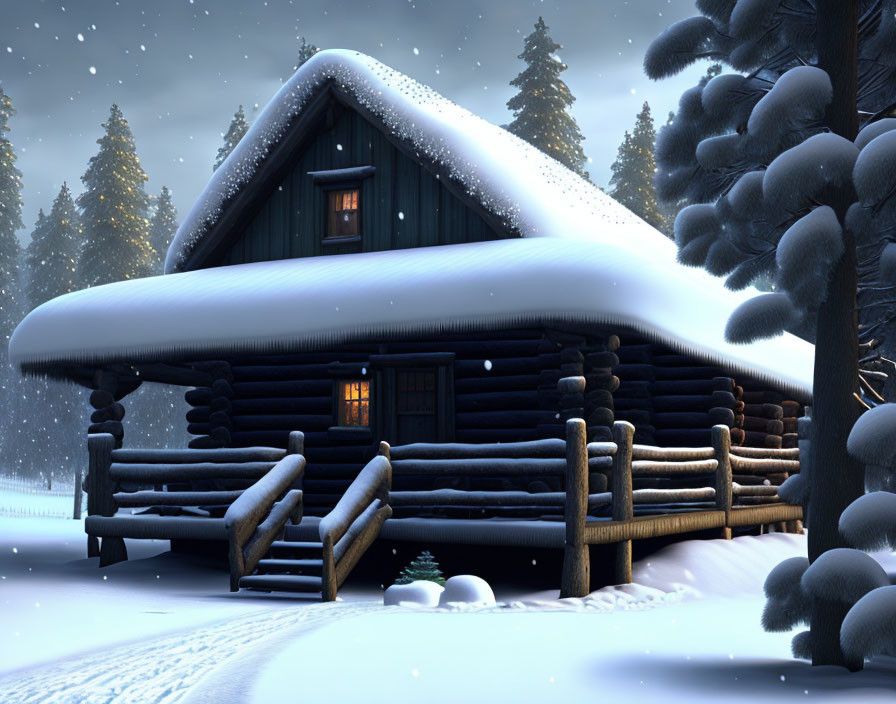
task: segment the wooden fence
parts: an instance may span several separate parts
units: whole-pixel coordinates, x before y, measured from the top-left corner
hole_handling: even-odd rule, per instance
[[[788,475],[799,471],[798,449],[732,448],[728,426],[718,425],[712,428],[712,448],[663,448],[633,444],[634,426],[625,421],[613,423],[613,442],[587,443],[585,420],[571,419],[567,421],[566,458],[565,548],[560,597],[584,596],[590,592],[590,568],[589,545],[615,544],[615,583],[629,583],[632,579],[632,541],[719,528],[721,537],[731,538],[731,528],[752,525],[783,524],[797,531],[803,508],[783,503],[777,495],[777,487]],[[589,503],[594,504],[596,496],[589,494],[588,464],[594,457],[611,457],[610,490],[605,497],[613,514],[610,520],[588,518]]]

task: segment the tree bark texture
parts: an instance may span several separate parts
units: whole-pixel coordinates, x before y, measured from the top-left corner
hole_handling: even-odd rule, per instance
[[[810,562],[828,550],[845,545],[838,531],[838,521],[843,510],[864,491],[864,467],[848,455],[846,445],[849,432],[860,414],[860,406],[853,397],[858,380],[858,352],[856,294],[857,281],[855,240],[852,233],[844,232],[844,254],[834,267],[827,295],[818,312],[814,375],[813,421],[811,430],[809,527],[808,550]],[[827,125],[837,134],[852,141],[857,134],[856,80],[858,0],[816,0],[818,65],[829,74],[833,87],[833,99],[827,113]],[[813,665],[848,665],[840,648],[839,631],[846,610],[831,608],[831,604],[818,603],[813,606],[811,620],[813,640]],[[839,203],[832,204],[841,222],[853,198],[844,192]]]

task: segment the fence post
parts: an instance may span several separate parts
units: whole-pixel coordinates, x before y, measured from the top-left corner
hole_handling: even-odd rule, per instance
[[[589,549],[584,537],[588,498],[588,457],[586,424],[583,419],[574,418],[566,420],[566,484],[564,520],[566,525],[563,569],[561,583],[560,597],[584,597],[590,592],[590,562]]]
[[[612,495],[612,520],[630,522],[633,518],[632,465],[634,426],[626,421],[616,421],[613,427],[613,440],[618,447],[613,460]],[[615,545],[615,583],[620,584],[632,583],[632,540],[624,540]]]
[[[386,474],[383,481],[378,488],[377,493],[377,498],[385,504],[390,504],[390,496],[392,481],[391,454],[391,448],[388,442],[380,441],[378,448],[378,455],[384,457],[388,465]]]
[[[117,509],[114,498],[115,484],[111,476],[112,452],[116,444],[116,439],[111,433],[88,434],[89,467],[88,474],[88,515],[113,516]],[[88,535],[88,557],[99,555],[101,567],[116,563],[127,559],[126,547],[122,537],[103,537],[101,545],[97,546],[97,537]]]
[[[304,433],[300,431],[291,431],[288,436],[287,451],[287,455],[300,455],[304,456]],[[301,490],[303,487],[304,471],[292,485],[291,488]]]
[[[74,502],[73,511],[73,520],[80,520],[82,511],[82,473],[80,467],[75,472]]]
[[[718,464],[715,477],[716,507],[725,512],[725,524],[722,529],[722,538],[728,540],[733,536],[729,523],[729,517],[732,507],[732,471],[730,457],[730,429],[724,425],[717,425],[712,428],[712,442],[715,458]]]

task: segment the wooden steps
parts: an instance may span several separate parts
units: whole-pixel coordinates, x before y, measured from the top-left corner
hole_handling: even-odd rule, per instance
[[[264,591],[283,591],[288,592],[322,594],[322,579],[318,576],[297,575],[289,574],[256,574],[240,578],[239,584],[240,588]]]
[[[322,594],[323,544],[318,542],[296,542],[285,540],[272,542],[268,557],[259,560],[254,574],[242,577],[239,581],[239,588],[252,590]]]

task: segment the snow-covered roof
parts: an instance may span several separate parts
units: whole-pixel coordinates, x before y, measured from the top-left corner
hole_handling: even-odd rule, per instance
[[[475,115],[414,80],[362,53],[344,50],[329,50],[320,52],[301,66],[270,102],[212,178],[184,220],[168,249],[166,273],[183,270],[189,256],[205,238],[217,236],[213,227],[233,197],[251,181],[258,168],[283,137],[291,124],[324,83],[332,82],[381,121],[387,130],[413,148],[423,159],[437,163],[461,184],[475,201],[524,237],[601,238],[619,237],[619,227],[628,226],[642,233],[649,229],[639,218],[601,192],[598,188],[526,142]]]
[[[733,293],[706,272],[677,264],[675,244],[587,181],[503,129],[486,122],[415,81],[358,52],[324,50],[303,65],[282,88],[214,176],[177,233],[168,253],[166,269],[177,272],[204,237],[215,236],[212,226],[229,200],[243,187],[315,91],[330,80],[380,119],[387,129],[448,171],[486,209],[522,234],[522,238],[483,243],[266,262],[198,270],[112,284],[69,294],[44,304],[26,317],[10,340],[10,360],[28,371],[67,365],[273,350],[331,344],[378,335],[412,334],[555,321],[604,323],[635,331],[735,371],[758,377],[808,398],[812,388],[813,346],[790,335],[738,347],[725,342],[722,331],[732,310],[756,291]]]
[[[17,328],[10,343],[11,362],[32,372],[63,365],[264,352],[329,345],[370,337],[435,334],[439,332],[556,321],[597,323],[635,331],[733,371],[760,378],[807,399],[812,394],[813,346],[791,335],[747,345],[732,345],[723,340],[724,325],[733,308],[754,292],[731,292],[702,270],[688,269],[675,263],[674,244],[639,221],[612,227],[613,233],[591,241],[548,238],[514,239],[456,245],[252,263],[120,282],[67,294],[36,308]]]

